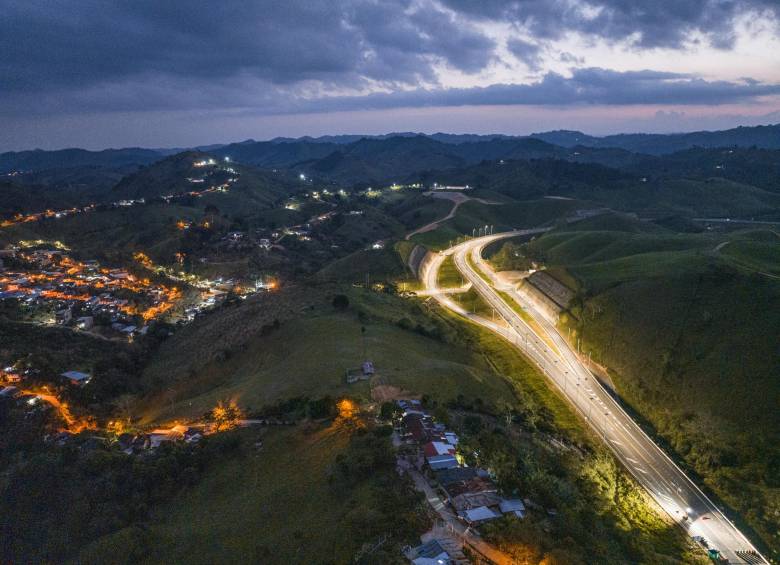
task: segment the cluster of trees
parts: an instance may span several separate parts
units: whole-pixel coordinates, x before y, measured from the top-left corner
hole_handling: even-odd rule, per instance
[[[573,447],[556,450],[550,449],[550,435],[542,432],[521,433],[499,420],[472,415],[460,420],[461,441],[459,448],[470,464],[490,469],[504,495],[527,497],[537,506],[530,508],[524,521],[505,517],[482,528],[485,538],[511,554],[520,561],[559,563],[617,562],[646,563],[667,559],[668,563],[685,562],[686,544],[683,534],[664,522],[649,506],[641,490],[607,453],[599,451],[584,452]],[[690,562],[697,562],[694,556]]]
[[[498,271],[524,271],[530,269],[532,265],[532,261],[527,256],[525,250],[525,246],[511,241],[507,241],[500,247],[496,253],[489,257],[491,265]]]
[[[425,501],[420,493],[414,490],[409,480],[398,476],[395,469],[396,457],[390,438],[392,430],[389,426],[355,428],[345,451],[339,455],[329,477],[331,486],[339,496],[347,499],[346,506],[354,508],[345,515],[345,531],[353,546],[355,555],[359,553],[361,547],[385,536],[390,537],[383,545],[358,562],[375,563],[404,563],[400,549],[405,545],[415,543],[420,533],[427,530],[430,524]],[[371,500],[357,499],[356,492],[367,490]]]
[[[235,454],[239,445],[234,434],[220,434],[206,438],[196,446],[180,444],[163,444],[155,454],[147,457],[128,456],[115,448],[87,438],[78,439],[62,447],[47,446],[33,451],[17,452],[14,464],[7,467],[4,481],[0,489],[0,505],[3,509],[0,525],[0,561],[9,563],[26,562],[62,562],[77,555],[78,551],[94,540],[140,523],[148,517],[150,509],[173,496],[186,486],[194,484],[210,464]]]

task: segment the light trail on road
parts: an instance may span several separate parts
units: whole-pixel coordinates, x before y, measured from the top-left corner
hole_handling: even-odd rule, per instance
[[[666,513],[692,537],[701,537],[732,564],[769,563],[733,523],[651,439],[633,420],[583,364],[552,322],[512,285],[501,285],[492,269],[482,260],[482,250],[489,244],[500,239],[542,233],[545,229],[509,232],[470,239],[436,255],[425,265],[421,277],[427,292],[445,307],[499,334],[517,347],[540,368],[543,373],[573,406],[578,413],[598,434],[626,468]],[[437,278],[439,269],[447,255],[452,255],[457,269],[479,294],[506,322],[506,326],[466,311],[438,289]],[[514,308],[498,293],[499,289],[517,303],[536,322],[535,327],[527,324]],[[753,552],[756,560],[747,562],[738,552]]]

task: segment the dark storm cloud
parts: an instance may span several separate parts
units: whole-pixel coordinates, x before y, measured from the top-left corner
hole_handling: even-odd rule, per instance
[[[53,0],[46,3],[8,0],[0,3],[3,14],[0,37],[0,72],[4,91],[33,91],[61,87],[83,87],[98,83],[118,82],[138,74],[178,76],[217,80],[244,74],[278,84],[311,80],[330,82],[339,86],[360,84],[364,81],[407,82],[431,77],[431,60],[437,57],[462,70],[475,71],[485,66],[492,55],[494,42],[448,12],[432,7],[415,9],[408,0],[385,0],[376,3],[347,0],[266,2],[138,0],[123,2]]]
[[[507,43],[507,47],[512,54],[527,65],[531,70],[536,70],[540,68],[542,60],[541,55],[542,48],[537,44],[517,38],[510,38]]]
[[[651,73],[619,73],[601,69],[576,69],[570,79],[550,72],[535,83],[524,85],[495,85],[484,88],[438,89],[437,73],[442,64],[466,73],[477,73],[497,59],[497,44],[482,24],[494,21],[509,22],[524,32],[508,40],[506,48],[535,71],[541,72],[541,55],[553,53],[550,41],[572,31],[613,41],[632,40],[637,47],[680,46],[691,31],[699,31],[721,48],[733,42],[735,17],[752,11],[779,12],[774,0],[592,0],[588,3],[569,0],[275,0],[249,2],[192,0],[0,0],[0,115],[43,117],[84,113],[190,110],[209,112],[245,111],[257,114],[277,114],[342,109],[475,104],[720,104],[743,101],[776,92],[776,87],[747,80],[738,83],[702,81],[692,76]],[[575,54],[561,53],[558,58],[575,66],[585,64]],[[345,97],[347,92],[383,90],[387,93]]]
[[[775,25],[780,14],[780,3],[776,0],[593,0],[573,2],[569,0],[443,0],[444,4],[458,12],[482,19],[511,22],[526,29],[538,39],[556,39],[572,31],[612,41],[628,41],[637,47],[646,48],[664,47],[681,48],[694,32],[702,33],[714,47],[725,49],[734,45],[736,19],[746,15],[766,15],[774,19]]]
[[[377,109],[407,107],[485,105],[531,105],[554,106],[592,105],[720,105],[752,101],[758,97],[780,95],[780,85],[764,84],[754,81],[739,83],[723,81],[707,81],[683,74],[649,71],[620,72],[597,68],[578,69],[568,78],[555,73],[548,73],[540,81],[530,84],[497,84],[482,88],[419,90],[355,97],[342,97],[290,106],[290,111]]]

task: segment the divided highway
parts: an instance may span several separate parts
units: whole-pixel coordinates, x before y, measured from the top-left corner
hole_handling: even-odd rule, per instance
[[[539,367],[550,381],[571,403],[582,417],[603,439],[619,459],[664,511],[693,537],[701,536],[731,564],[768,563],[750,542],[720,510],[640,428],[582,363],[556,328],[525,296],[510,285],[501,285],[492,269],[482,260],[482,251],[489,243],[503,238],[540,233],[547,230],[538,229],[504,233],[471,239],[434,256],[424,267],[421,277],[428,293],[445,307],[490,329],[514,344]],[[453,255],[456,267],[487,304],[493,308],[507,324],[498,323],[467,312],[449,297],[438,289],[437,280],[439,268],[447,255]],[[526,323],[515,308],[522,308],[535,322],[533,327]],[[505,295],[515,302],[514,306],[505,300]]]

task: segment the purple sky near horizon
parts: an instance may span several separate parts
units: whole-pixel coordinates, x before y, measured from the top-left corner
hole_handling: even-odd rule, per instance
[[[780,5],[773,0],[656,0],[652,6],[641,0],[349,0],[240,3],[230,0],[216,4],[198,0],[116,2],[48,0],[41,2],[0,0],[4,17],[0,27],[0,151],[37,148],[180,147],[273,137],[351,133],[375,134],[396,131],[523,134],[554,129],[577,129],[596,135],[624,132],[678,132],[780,122]]]

